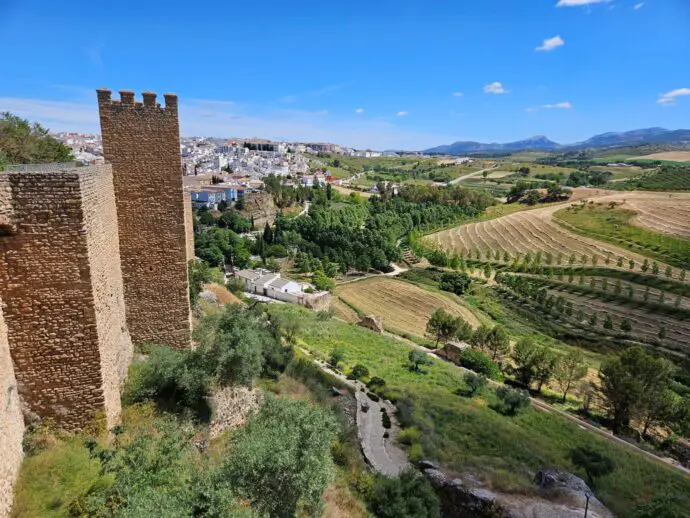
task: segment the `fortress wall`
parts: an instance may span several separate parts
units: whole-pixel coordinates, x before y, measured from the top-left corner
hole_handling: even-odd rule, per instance
[[[186,254],[188,262],[195,259],[194,237],[193,224],[193,214],[191,194],[186,192],[184,195],[184,216],[186,240]]]
[[[14,226],[13,209],[11,199],[11,187],[9,183],[9,179],[6,174],[0,173],[0,235],[14,231]]]
[[[7,332],[2,313],[2,302],[0,299],[0,517],[9,516],[12,500],[12,489],[17,476],[22,458],[22,442],[24,427],[16,381],[12,364],[7,337]]]
[[[134,342],[153,342],[179,348],[191,347],[191,319],[188,286],[187,256],[188,252],[179,140],[179,126],[176,95],[166,94],[164,109],[156,101],[156,93],[143,93],[144,103],[134,102],[134,92],[120,91],[120,101],[111,100],[110,90],[97,90],[105,160],[112,165],[118,218],[120,250],[128,329]]]
[[[100,343],[99,333],[106,336],[108,326],[95,303],[94,290],[103,291],[103,297],[111,300],[112,307],[121,307],[122,293],[117,291],[117,279],[111,283],[93,280],[91,262],[98,253],[107,254],[117,245],[117,233],[112,233],[107,224],[98,220],[108,221],[107,181],[97,177],[110,175],[110,165],[103,165],[48,172],[7,172],[12,191],[16,228],[16,235],[0,237],[0,295],[4,302],[4,315],[16,379],[28,419],[51,418],[66,429],[78,430],[91,423],[98,411],[104,410],[110,424],[119,416],[119,398],[104,394],[104,386],[112,386],[114,374],[101,366],[101,348],[111,349],[110,345]],[[91,236],[90,231],[101,226],[110,236]],[[126,330],[122,321],[116,343],[126,340]],[[107,196],[90,190],[89,184],[101,186]],[[117,319],[116,313],[105,318]],[[108,246],[102,240],[111,240]]]
[[[133,351],[131,340],[126,324],[123,282],[121,276],[117,218],[111,166],[105,166],[96,174],[80,175],[84,219],[91,276],[103,385],[103,392],[108,428],[114,426],[120,420],[120,390],[126,378]]]

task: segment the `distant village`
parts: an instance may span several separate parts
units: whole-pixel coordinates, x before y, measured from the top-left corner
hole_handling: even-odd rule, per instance
[[[329,184],[340,185],[348,181],[335,178],[326,166],[314,168],[314,163],[310,164],[310,154],[313,158],[320,153],[370,158],[385,156],[400,156],[400,153],[365,150],[358,150],[331,143],[298,143],[278,142],[261,139],[223,139],[200,137],[183,137],[179,143],[183,167],[185,191],[189,193],[195,208],[216,208],[221,202],[230,203],[243,198],[245,194],[263,190],[265,177],[272,174],[283,178],[283,184],[288,187],[323,185]],[[57,133],[55,137],[71,148],[76,161],[82,164],[96,164],[104,162],[100,135],[69,133]]]

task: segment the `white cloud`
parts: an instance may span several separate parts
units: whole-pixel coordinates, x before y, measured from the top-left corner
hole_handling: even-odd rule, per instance
[[[498,82],[494,82],[490,84],[489,84],[484,87],[484,92],[486,93],[497,94],[504,94],[509,93],[509,90],[506,90],[502,84],[502,83]]]
[[[592,5],[590,4],[605,3],[612,0],[559,0],[556,7],[574,7]]]
[[[399,111],[396,116],[403,117],[408,115],[408,112],[406,111]]]
[[[364,108],[357,108],[355,111],[356,114],[361,114],[365,112]]]
[[[248,105],[243,103],[221,100],[181,98],[179,107],[181,134],[186,136],[255,137],[292,141],[332,142],[361,149],[401,149],[418,150],[457,140],[458,134],[421,131],[395,124],[395,119],[360,117],[351,111],[349,115],[330,114],[325,117],[323,112],[288,109],[265,103]],[[98,110],[95,93],[89,89],[87,97],[60,101],[43,99],[10,97],[0,97],[0,112],[9,111],[29,120],[39,122],[52,131],[68,131],[88,133],[100,133]],[[113,98],[118,98],[115,92]]]
[[[670,106],[676,103],[675,102],[677,97],[686,96],[690,96],[690,88],[680,88],[666,93],[661,95],[657,102],[658,103],[665,106]]]
[[[571,109],[573,105],[569,102],[561,102],[559,103],[542,105],[542,108],[547,109]]]
[[[639,2],[633,6],[633,9],[638,10],[644,6],[644,2]]]
[[[553,50],[561,46],[565,45],[565,41],[558,35],[554,36],[556,37],[545,39],[543,40],[543,44],[535,49],[537,51],[548,52]]]
[[[464,93],[462,92],[453,92],[451,95],[454,97],[463,97],[464,95]]]
[[[536,111],[536,108],[530,107],[529,107],[525,109],[525,112],[530,113],[532,113]]]

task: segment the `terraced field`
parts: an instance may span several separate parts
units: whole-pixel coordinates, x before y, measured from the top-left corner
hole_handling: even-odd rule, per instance
[[[623,208],[628,208],[636,212],[637,216],[633,219],[633,223],[660,233],[683,238],[690,239],[690,196],[685,194],[650,193],[646,195],[640,193],[624,202]]]
[[[406,333],[419,337],[424,337],[426,324],[432,312],[439,307],[454,315],[460,316],[474,327],[478,326],[479,322],[473,313],[467,308],[453,301],[450,296],[439,293],[430,292],[413,284],[387,277],[376,277],[361,281],[342,285],[337,287],[335,294],[365,314],[374,314],[383,318],[383,324],[385,328],[402,333]]]
[[[637,337],[642,341],[648,343],[657,343],[660,327],[664,326],[667,331],[667,336],[661,346],[670,352],[688,357],[690,353],[690,322],[677,319],[641,308],[637,308],[604,301],[592,295],[578,295],[554,289],[548,289],[549,293],[555,296],[561,296],[566,300],[572,302],[575,314],[580,310],[584,310],[585,318],[584,326],[591,314],[596,312],[598,320],[597,329],[603,329],[603,324],[606,312],[611,315],[615,331],[620,332],[620,323],[626,318],[632,321],[633,329],[630,334],[633,337]]]
[[[631,258],[638,268],[644,260],[643,256],[625,249],[571,232],[553,220],[553,213],[570,205],[572,201],[514,213],[496,219],[463,225],[427,236],[428,242],[437,244],[446,251],[458,253],[469,253],[477,249],[484,253],[487,249],[514,254],[541,251],[567,255],[574,254],[578,257],[598,255],[600,262],[607,256],[614,258],[624,257],[626,269]],[[690,231],[690,194],[644,193],[615,193],[591,190],[576,190],[574,197],[585,198],[601,203],[611,202],[628,206],[639,212],[638,221],[646,227],[676,235],[687,235]]]

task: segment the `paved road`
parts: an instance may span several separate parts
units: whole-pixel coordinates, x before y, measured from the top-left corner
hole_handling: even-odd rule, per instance
[[[355,390],[355,395],[357,402],[357,414],[356,418],[360,443],[365,458],[376,472],[395,477],[410,467],[405,451],[398,446],[395,441],[399,428],[395,415],[395,407],[392,403],[382,400],[376,402],[369,399],[366,395],[366,386],[361,382],[354,380],[348,380],[344,375],[332,371],[329,365],[318,360],[312,360],[320,369],[336,377]],[[389,438],[384,438],[385,430],[382,423],[382,408],[385,408],[391,420],[392,427],[389,431]],[[311,356],[309,352],[303,349],[305,353]],[[368,410],[362,410],[368,406]],[[364,393],[361,388],[365,389]]]
[[[297,217],[301,216],[308,213],[308,212],[311,202],[307,201],[305,201],[303,210],[299,213]]]

